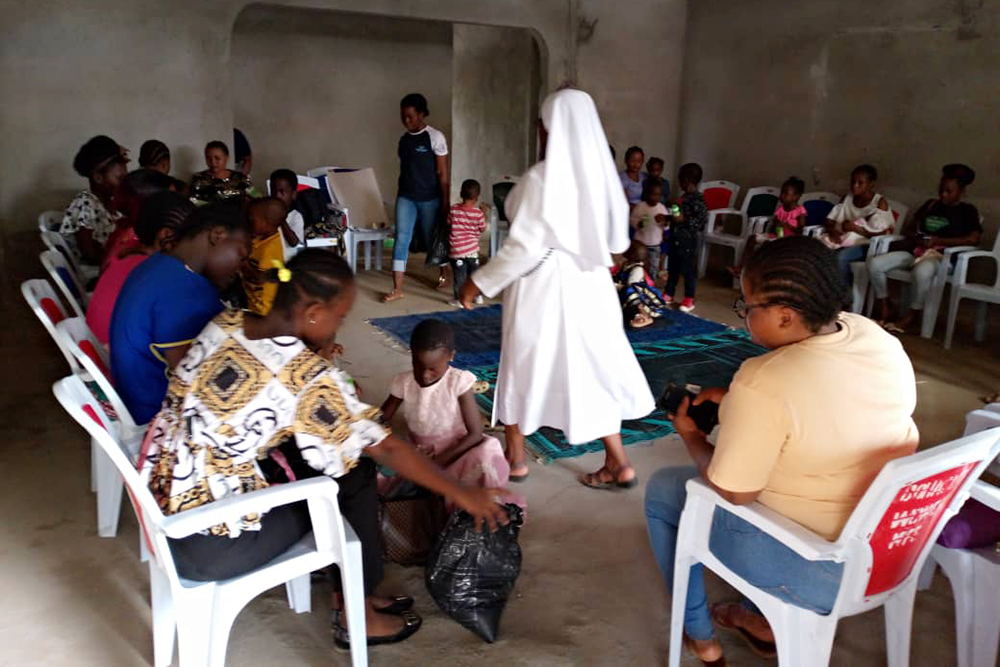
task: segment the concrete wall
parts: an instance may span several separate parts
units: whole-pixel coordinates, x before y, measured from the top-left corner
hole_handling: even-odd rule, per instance
[[[997,109],[996,93],[1000,66],[1000,7],[995,3],[915,0],[874,3],[863,1],[793,3],[771,0],[738,3],[721,0],[702,0],[690,6],[681,131],[681,159],[701,161],[707,178],[725,178],[747,186],[778,184],[791,173],[802,176],[810,188],[845,193],[851,167],[866,160],[879,168],[881,190],[913,207],[935,194],[942,164],[965,161],[979,173],[968,197],[987,217],[987,229],[996,229],[1000,216],[1000,155],[989,132]]]
[[[490,185],[506,175],[519,175],[537,159],[536,132],[539,96],[539,53],[533,37],[528,31],[517,28],[456,24],[454,28],[453,44],[454,50],[452,109],[454,125],[452,151],[452,181],[453,201],[457,201],[462,179],[473,178],[482,183],[484,200],[491,201]]]
[[[426,95],[432,113],[427,121],[451,139],[452,27],[449,23],[378,17],[308,9],[292,9],[255,5],[242,12],[235,23],[229,64],[234,124],[247,134],[254,152],[254,180],[261,183],[274,168],[289,167],[300,173],[318,165],[373,166],[384,200],[393,199],[398,176],[397,141],[404,130],[399,119],[399,99],[411,91]]]
[[[624,151],[632,145],[643,147],[647,158],[655,155],[665,160],[665,173],[673,185],[676,171],[677,137],[687,12],[687,0],[631,0],[627,3],[616,3],[603,0],[578,0],[572,21],[578,40],[574,74],[579,86],[594,96],[610,141],[617,151],[619,168],[623,168]]]

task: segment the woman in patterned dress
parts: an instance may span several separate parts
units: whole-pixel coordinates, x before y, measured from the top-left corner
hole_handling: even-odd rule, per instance
[[[80,148],[73,161],[73,168],[80,176],[88,179],[88,189],[82,191],[75,196],[65,212],[59,231],[67,240],[77,257],[89,265],[100,266],[108,239],[116,229],[122,217],[115,200],[120,194],[123,182],[127,174],[126,166],[127,162],[126,150],[109,137],[101,135],[92,138]]]
[[[351,270],[342,258],[319,249],[306,250],[268,276],[280,283],[272,309],[267,316],[231,311],[221,313],[204,329],[174,370],[161,412],[152,420],[141,452],[140,471],[165,514],[172,514],[278,483],[324,474],[338,479],[340,511],[358,535],[362,545],[368,645],[398,642],[418,631],[422,619],[411,611],[412,598],[379,598],[374,591],[382,577],[374,460],[417,484],[446,497],[492,528],[506,521],[505,512],[494,500],[499,490],[467,487],[454,481],[411,446],[395,437],[380,422],[380,411],[361,402],[350,379],[329,361],[340,348],[334,343],[337,330],[354,302],[355,289]],[[277,557],[311,530],[308,506],[302,502],[219,524],[206,532],[170,542],[180,576],[197,580],[225,579],[250,571]],[[335,597],[334,642],[341,648],[350,647],[339,595]]]
[[[246,195],[251,186],[251,182],[249,176],[239,171],[228,169],[229,150],[225,143],[218,141],[210,141],[205,148],[205,158],[208,169],[194,174],[190,186],[190,197],[198,203],[203,203],[231,199],[239,199]]]

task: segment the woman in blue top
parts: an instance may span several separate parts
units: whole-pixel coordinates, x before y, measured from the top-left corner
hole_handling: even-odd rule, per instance
[[[446,211],[449,194],[448,148],[444,135],[438,130],[426,124],[425,119],[429,112],[426,98],[417,92],[405,95],[400,104],[401,119],[406,131],[399,141],[400,173],[395,211],[396,230],[393,257],[394,288],[382,300],[387,303],[403,298],[403,280],[411,241],[416,233],[418,237],[418,247],[430,248],[434,229],[442,210]],[[443,267],[438,287],[444,283]]]
[[[170,251],[154,254],[130,273],[115,303],[109,334],[112,379],[136,424],[147,423],[159,410],[167,389],[168,373],[183,357],[191,342],[213,318],[224,309],[219,292],[232,284],[248,254],[250,236],[246,217],[234,203],[216,203],[197,208],[175,232],[175,245]]]

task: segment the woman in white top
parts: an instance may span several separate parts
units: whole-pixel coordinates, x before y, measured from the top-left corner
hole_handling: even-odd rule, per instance
[[[462,286],[461,301],[467,309],[481,292],[492,297],[504,289],[503,336],[493,418],[506,424],[511,480],[527,476],[523,450],[524,436],[544,425],[560,429],[572,445],[602,438],[606,452],[605,466],[581,479],[585,485],[600,488],[631,487],[637,483],[636,474],[624,450],[620,434],[621,420],[643,417],[654,409],[653,397],[623,329],[619,304],[609,270],[611,255],[628,249],[628,208],[615,167],[607,151],[608,142],[592,99],[584,91],[565,89],[548,96],[542,107],[540,132],[543,160],[530,168],[505,202],[512,229],[499,253]]]

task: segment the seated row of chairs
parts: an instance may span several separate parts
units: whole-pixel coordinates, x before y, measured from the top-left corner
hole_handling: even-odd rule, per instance
[[[752,188],[747,191],[740,208],[734,208],[741,186],[727,181],[706,181],[699,186],[709,208],[709,219],[699,258],[699,276],[705,276],[710,245],[733,248],[734,263],[739,263],[748,238],[766,229],[778,204],[780,188],[765,186]],[[951,299],[948,310],[947,329],[944,347],[950,349],[960,301],[964,299],[979,301],[974,339],[981,343],[985,338],[988,303],[1000,303],[1000,270],[996,274],[993,284],[968,283],[969,262],[980,259],[991,261],[995,269],[1000,269],[1000,234],[998,233],[991,248],[980,249],[973,246],[959,246],[946,249],[923,312],[921,327],[921,337],[932,338],[946,287],[951,286]],[[800,202],[806,208],[808,217],[805,233],[815,235],[822,231],[823,224],[833,207],[844,198],[830,192],[809,192],[802,195]],[[851,264],[853,275],[852,312],[871,314],[874,300],[870,287],[866,261],[858,261]],[[875,238],[869,246],[867,259],[886,252],[891,242],[900,238],[910,208],[895,200],[887,199],[895,221],[891,234]],[[903,297],[901,307],[907,307],[908,288],[913,278],[909,269],[898,269],[887,274],[890,279],[903,283]],[[722,216],[740,218],[737,233],[724,232],[717,223]]]
[[[180,665],[223,667],[230,629],[240,610],[260,593],[285,583],[290,607],[300,614],[311,610],[310,573],[337,563],[341,569],[349,625],[364,637],[364,598],[360,541],[349,524],[342,519],[337,501],[338,486],[334,479],[319,477],[236,496],[173,516],[164,516],[148,488],[141,481],[135,467],[147,425],[136,423],[112,384],[108,354],[91,332],[83,316],[87,298],[79,276],[60,249],[51,249],[41,253],[42,262],[76,315],[66,309],[50,283],[44,279],[26,280],[21,286],[22,294],[67,361],[71,373],[52,387],[58,401],[92,438],[91,489],[97,494],[97,532],[100,537],[114,537],[117,533],[124,484],[140,526],[140,559],[149,562],[154,655],[155,667],[165,667],[172,663],[175,635],[178,640]],[[186,537],[226,520],[303,500],[308,501],[314,532],[269,564],[243,576],[220,582],[188,581],[178,576],[167,540]],[[367,648],[363,642],[352,642],[352,663],[357,666],[367,665]]]

